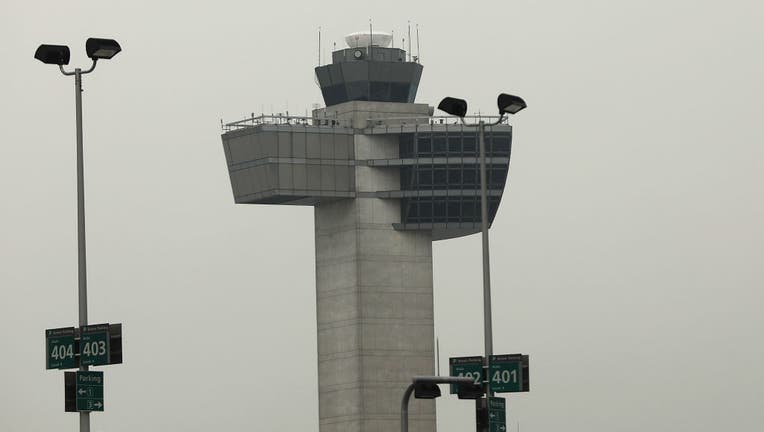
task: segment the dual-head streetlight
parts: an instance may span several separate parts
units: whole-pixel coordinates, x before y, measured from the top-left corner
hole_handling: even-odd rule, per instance
[[[481,220],[483,267],[484,329],[486,373],[488,359],[493,353],[490,277],[488,227],[487,180],[485,154],[485,121],[481,119],[476,124],[469,124],[464,121],[467,111],[467,102],[460,98],[446,97],[439,104],[437,108],[447,113],[459,117],[464,126],[478,127],[479,133],[479,147],[481,194]],[[496,100],[500,116],[496,121],[487,125],[492,126],[499,125],[507,114],[515,114],[527,106],[524,100],[517,96],[501,93]],[[486,395],[491,396],[490,387],[490,380],[486,380]]]
[[[35,53],[34,57],[44,63],[58,65],[61,72],[67,76],[75,75],[76,125],[77,151],[77,179],[78,263],[78,291],[79,323],[80,327],[87,325],[88,321],[87,312],[87,290],[85,234],[84,191],[83,156],[82,111],[82,90],[81,75],[94,71],[98,59],[110,59],[121,51],[121,47],[114,39],[90,38],[86,42],[86,53],[92,61],[91,67],[85,71],[77,67],[72,71],[66,71],[63,66],[68,65],[70,58],[69,46],[44,44],[39,46]],[[90,432],[89,412],[80,412],[80,432]],[[86,371],[89,367],[81,365],[80,370]]]
[[[86,50],[87,56],[93,60],[93,65],[88,72],[93,70],[98,59],[110,59],[122,50],[120,46],[114,39],[90,38],[86,42]],[[44,63],[58,65],[63,73],[63,66],[68,65],[70,58],[70,50],[68,46],[62,45],[43,44],[38,47],[35,53],[34,57]],[[66,76],[76,73],[76,68],[74,72],[64,72]]]
[[[503,93],[498,96],[497,101],[498,109],[501,119],[493,124],[499,124],[506,114],[515,114],[528,106],[522,98],[516,96]],[[449,114],[459,117],[463,122],[467,112],[467,102],[463,99],[447,97],[442,100],[438,106],[439,109]]]

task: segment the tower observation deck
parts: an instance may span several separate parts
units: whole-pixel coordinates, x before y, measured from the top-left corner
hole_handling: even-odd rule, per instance
[[[406,61],[406,51],[387,47],[392,38],[388,33],[354,33],[346,37],[347,48],[333,52],[331,64],[317,67],[315,70],[325,103],[329,106],[353,100],[406,103],[413,103],[416,95],[423,68],[418,62]]]
[[[314,110],[311,117],[262,115],[224,124],[222,138],[235,203],[241,204],[313,205],[315,225],[319,416],[320,432],[390,431],[399,428],[400,400],[413,376],[434,374],[432,242],[480,232],[480,184],[477,130],[463,126],[456,117],[435,117],[429,104],[414,103],[423,65],[407,60],[405,50],[385,47],[376,34],[350,38],[347,47],[333,52],[331,64],[315,68],[326,107]],[[486,161],[488,169],[489,222],[493,222],[507,181],[512,139],[512,127],[504,123],[486,129]],[[410,411],[410,431],[435,431],[435,406],[433,401],[415,400]]]

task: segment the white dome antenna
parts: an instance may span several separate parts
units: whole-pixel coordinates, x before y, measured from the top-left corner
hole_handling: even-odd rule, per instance
[[[368,31],[364,32],[357,32],[349,34],[345,36],[345,40],[349,48],[360,48],[369,46],[388,47],[391,43],[393,37],[391,33],[385,32],[371,32]]]

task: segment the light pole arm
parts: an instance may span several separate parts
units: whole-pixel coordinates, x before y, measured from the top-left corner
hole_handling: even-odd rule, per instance
[[[90,68],[86,70],[82,70],[78,73],[82,74],[86,74],[92,72],[95,68],[97,63],[97,59],[93,59],[92,64]],[[63,65],[59,65],[59,68],[62,74],[66,76],[71,76],[76,74],[77,73],[76,69],[75,71],[67,72],[63,67]]]
[[[404,393],[401,404],[401,432],[408,432],[408,406],[411,394],[414,392],[416,383],[420,383],[468,385],[473,383],[472,378],[444,376],[417,376],[412,378],[412,383],[409,385]]]
[[[501,124],[505,117],[506,116],[502,113],[498,120],[492,123],[485,124],[483,125],[490,126],[495,126]],[[466,123],[464,119],[464,117],[459,117],[460,120],[463,125],[469,127],[475,127],[480,125],[480,123]]]
[[[413,383],[409,385],[404,393],[401,404],[401,432],[408,432],[408,406],[410,397],[414,390],[415,384]]]
[[[504,120],[505,116],[503,113],[502,113],[498,120],[495,122],[487,124],[489,126],[494,126],[498,125]]]

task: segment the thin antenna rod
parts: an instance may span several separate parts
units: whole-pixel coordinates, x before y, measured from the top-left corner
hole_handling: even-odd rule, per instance
[[[319,25],[318,32],[318,66],[321,66],[321,28]]]
[[[417,48],[417,58],[419,63],[421,63],[420,45],[419,38],[419,28],[417,23],[416,25],[416,30],[417,44],[416,42]]]
[[[440,338],[436,337],[436,376],[441,376],[440,371],[440,362],[439,343],[439,339]]]
[[[395,48],[395,41],[394,34],[394,30],[391,30],[392,42],[392,48]]]
[[[411,60],[411,34],[410,21],[408,21],[408,58],[410,62]]]
[[[372,51],[373,41],[373,40],[372,19],[370,17],[369,22],[369,26],[370,30],[369,37],[369,52],[368,50],[369,59],[373,59]]]

